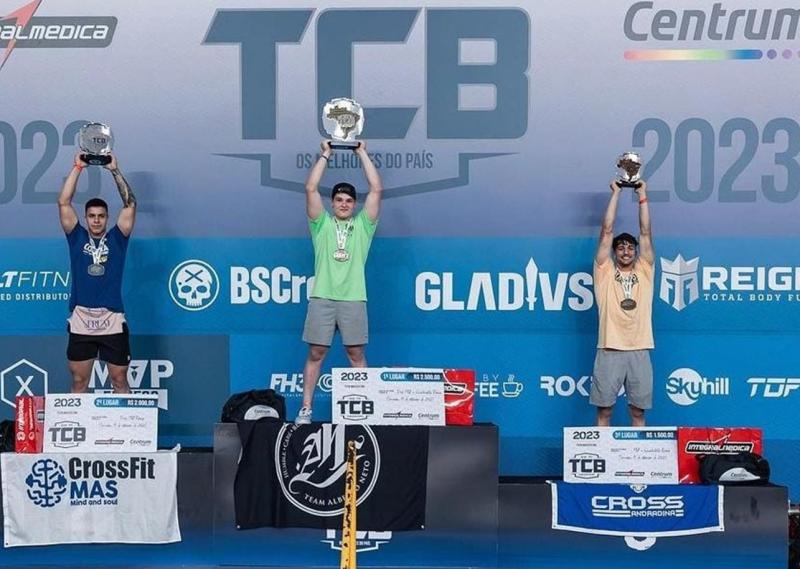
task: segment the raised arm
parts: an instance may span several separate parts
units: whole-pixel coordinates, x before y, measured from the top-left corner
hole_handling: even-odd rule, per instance
[[[610,182],[611,196],[603,219],[598,246],[595,258],[595,262],[600,266],[609,260],[611,245],[613,240],[614,226],[621,189],[616,181]]]
[[[330,146],[330,141],[321,141],[321,154],[309,173],[306,183],[306,201],[307,215],[309,219],[314,220],[318,218],[323,212],[324,208],[321,197],[319,193],[319,184],[326,168],[333,151]]]
[[[366,149],[366,143],[362,140],[355,151],[358,155],[360,159],[364,173],[368,183],[369,192],[365,201],[364,208],[366,214],[373,223],[378,219],[379,215],[383,188],[380,176],[377,169],[374,165],[369,156]]]
[[[643,180],[635,189],[639,199],[639,256],[652,265],[655,260],[655,254],[652,239],[650,216],[649,208],[646,191],[647,185]]]
[[[77,186],[78,179],[82,170],[86,165],[80,158],[80,154],[76,154],[74,158],[73,166],[64,183],[58,198],[59,215],[61,226],[65,233],[70,234],[78,223],[78,215],[73,206],[72,202]]]
[[[117,225],[121,232],[127,237],[132,233],[135,222],[137,201],[129,185],[125,179],[117,164],[116,157],[112,155],[112,161],[104,167],[110,171],[112,175],[123,203],[123,207],[120,212],[117,221]]]

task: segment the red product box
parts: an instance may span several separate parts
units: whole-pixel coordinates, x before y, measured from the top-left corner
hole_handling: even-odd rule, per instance
[[[15,452],[20,453],[41,453],[43,446],[44,420],[44,396],[16,396],[15,423]]]
[[[758,428],[711,428],[679,427],[677,436],[678,440],[678,470],[679,482],[683,484],[695,484],[700,483],[699,468],[699,458],[704,455],[715,454],[736,454],[740,452],[750,452],[763,455],[763,445],[762,430]]]
[[[444,370],[445,380],[444,388],[445,396],[445,419],[446,425],[473,425],[474,418],[475,370],[466,370],[449,369]]]

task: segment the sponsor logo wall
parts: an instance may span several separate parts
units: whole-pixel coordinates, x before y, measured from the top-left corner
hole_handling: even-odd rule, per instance
[[[163,434],[205,437],[228,393],[270,386],[287,397],[289,414],[299,406],[305,348],[299,339],[313,280],[313,260],[304,209],[303,183],[321,137],[319,106],[333,96],[352,95],[367,108],[365,135],[386,187],[383,214],[367,270],[371,332],[368,362],[382,366],[473,367],[476,371],[476,420],[499,423],[502,474],[549,474],[560,471],[560,428],[593,421],[588,404],[596,328],[591,261],[615,156],[628,148],[643,154],[656,243],[654,424],[760,425],[777,480],[800,482],[783,457],[797,453],[798,439],[785,413],[799,393],[800,361],[793,346],[800,335],[800,265],[794,217],[800,195],[800,129],[789,69],[798,64],[796,9],[773,1],[748,9],[726,2],[674,5],[632,1],[614,6],[484,1],[406,6],[376,0],[345,9],[324,0],[300,9],[290,3],[256,8],[230,0],[190,7],[184,0],[165,8],[153,2],[114,6],[73,1],[30,3],[0,0],[0,87],[6,112],[0,119],[0,309],[2,408],[9,417],[16,393],[66,392],[64,328],[71,280],[65,242],[55,218],[56,194],[75,151],[75,133],[86,119],[112,124],[121,165],[139,200],[139,213],[125,273],[124,296],[134,342],[131,382],[137,390],[158,394]],[[110,176],[96,168],[83,173],[75,206],[100,195],[117,211],[118,198]],[[157,59],[162,67],[160,94],[113,80],[106,70],[124,68],[133,77]],[[73,73],[76,48],[93,48],[102,95]],[[336,154],[324,184],[345,180],[364,186],[359,166],[351,155]],[[153,125],[138,112],[144,98],[152,115],[170,118],[158,144],[171,152],[153,152]],[[549,33],[571,20],[595,22],[565,50],[562,37]],[[617,228],[636,232],[635,203],[624,196]],[[323,375],[314,418],[329,417],[329,378]],[[93,390],[108,389],[107,370],[99,364],[92,375]],[[325,367],[347,366],[343,351],[336,345]],[[608,76],[629,87],[626,98],[608,87]],[[368,35],[341,36],[342,19]],[[698,97],[686,96],[686,82],[704,86]],[[575,165],[564,179],[564,148]],[[61,90],[42,89],[43,77]],[[141,18],[156,9],[163,18]]]
[[[157,396],[159,412],[159,433],[162,446],[182,442],[186,444],[209,444],[213,422],[219,419],[221,407],[228,395],[228,339],[223,336],[143,336],[131,335],[131,348],[134,355],[129,368],[128,377],[133,393]],[[0,405],[0,418],[7,419],[14,417],[14,398],[18,395],[39,395],[69,393],[70,380],[66,365],[66,335],[60,336],[5,336],[0,351],[0,391],[3,396]],[[96,362],[90,375],[89,391],[100,394],[108,393],[112,390],[107,367],[104,363]]]

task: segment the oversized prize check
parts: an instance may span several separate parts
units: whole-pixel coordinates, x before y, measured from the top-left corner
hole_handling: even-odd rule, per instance
[[[565,427],[564,432],[564,481],[574,483],[672,484],[678,484],[677,427]]]
[[[47,453],[122,452],[155,452],[157,448],[158,399],[156,395],[134,394],[117,395],[97,394],[67,394],[63,395],[48,395],[45,400],[44,437],[43,451]]]
[[[445,370],[440,368],[333,368],[332,373],[332,423],[341,423],[385,425],[416,425],[445,426]]]

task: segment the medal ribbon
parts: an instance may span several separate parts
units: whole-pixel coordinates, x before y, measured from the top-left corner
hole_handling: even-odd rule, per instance
[[[334,218],[336,229],[337,248],[340,250],[345,250],[346,243],[348,239],[350,231],[353,225],[353,221],[352,216],[345,225],[344,228],[340,226],[338,219]]]

